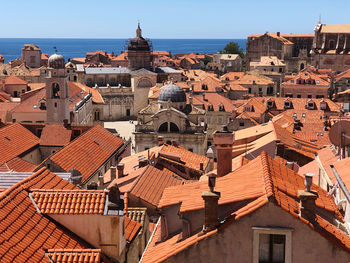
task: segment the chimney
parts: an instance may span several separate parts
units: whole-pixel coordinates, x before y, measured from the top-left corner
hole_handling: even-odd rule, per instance
[[[164,137],[162,136],[158,136],[158,146],[160,146],[164,144]]]
[[[118,179],[123,177],[124,175],[124,164],[123,163],[119,163],[117,166],[118,174]]]
[[[116,180],[116,167],[115,166],[111,166],[110,169],[110,174],[111,180],[112,182],[115,178]]]
[[[232,147],[235,139],[234,138],[234,133],[227,130],[227,126],[223,126],[221,131],[215,131],[213,135],[213,141],[217,151],[217,173],[218,177],[221,177],[227,174],[232,171]]]
[[[104,184],[104,176],[102,175],[98,177],[99,185],[101,188]]]
[[[312,181],[314,174],[312,173],[307,173],[303,176],[305,176],[305,182],[304,180],[305,186],[305,190],[298,190],[298,197],[300,200],[300,215],[306,219],[312,222],[315,218],[315,214],[316,206],[315,202],[318,197],[318,195],[316,191],[311,191]]]
[[[172,145],[176,147],[178,146],[177,141],[173,140],[172,141]]]
[[[280,32],[277,32],[277,36],[280,37]]]
[[[209,191],[205,191],[202,193],[202,197],[204,201],[204,219],[203,232],[206,232],[211,230],[218,222],[218,201],[220,197],[220,192],[215,192],[214,190],[216,179],[215,174],[212,173],[208,175],[208,181]]]

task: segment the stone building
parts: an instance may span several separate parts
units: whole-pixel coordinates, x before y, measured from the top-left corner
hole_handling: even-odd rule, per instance
[[[170,83],[162,88],[158,99],[158,103],[154,103],[149,105],[140,111],[138,115],[138,123],[135,128],[135,140],[136,152],[139,152],[157,145],[158,141],[158,136],[163,136],[165,142],[170,144],[172,141],[195,153],[203,155],[205,153],[207,144],[207,136],[205,130],[205,111],[196,107],[192,103],[186,104],[186,94],[180,87],[172,83]]]
[[[128,41],[128,47],[127,45],[128,53],[128,68],[132,70],[137,70],[143,68],[150,70],[151,70],[152,63],[151,48],[152,47],[150,41],[142,37],[142,31],[140,27],[140,24],[138,24],[138,28],[136,30],[136,37]]]
[[[311,53],[312,55],[312,64],[317,68],[329,68],[339,73],[345,70],[350,69],[350,54],[348,53],[350,48],[350,24],[336,25],[329,25],[323,24],[319,21],[314,30],[315,34]]]
[[[241,57],[237,54],[214,54],[213,58],[213,62],[218,64],[222,67],[220,67],[220,71],[224,73],[229,72],[236,71],[241,71],[242,69],[242,61]]]
[[[324,78],[320,75],[310,72],[306,71],[302,71],[295,75],[286,77],[285,81],[281,85],[281,92],[280,97],[302,98],[328,98],[330,93],[330,83],[328,78]]]
[[[297,72],[301,70],[311,63],[311,58],[310,51],[312,47],[313,35],[309,34],[280,34],[280,32],[274,33],[270,33],[266,32],[264,35],[256,34],[248,36],[246,56],[248,66],[252,62],[258,62],[262,56],[276,56],[278,59],[283,60],[286,65],[286,72]]]
[[[41,55],[42,53],[39,47],[33,44],[26,44],[25,44],[23,49],[22,47],[22,59],[26,64],[28,66],[32,68],[39,68],[41,65]]]

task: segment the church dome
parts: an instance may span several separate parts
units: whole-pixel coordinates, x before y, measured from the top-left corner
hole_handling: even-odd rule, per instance
[[[65,68],[65,60],[63,56],[58,54],[54,54],[49,57],[48,62],[49,67],[57,69],[60,69]]]
[[[186,102],[186,97],[185,93],[182,88],[172,83],[170,83],[162,88],[160,93],[158,101],[165,102],[169,101],[167,100],[170,99],[171,101],[172,102]]]

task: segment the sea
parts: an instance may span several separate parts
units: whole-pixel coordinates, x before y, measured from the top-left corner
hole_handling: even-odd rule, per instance
[[[21,58],[21,50],[24,46],[24,44],[35,44],[41,49],[43,53],[53,54],[57,48],[59,54],[63,55],[66,60],[75,57],[85,57],[86,52],[93,52],[99,50],[120,54],[121,52],[126,50],[127,40],[129,39],[84,39],[62,38],[0,38],[0,53],[4,58],[6,63],[17,58]],[[205,53],[212,54],[221,51],[228,42],[235,41],[245,52],[247,39],[151,39],[152,46],[153,50],[157,50],[168,51],[172,54],[181,53]]]

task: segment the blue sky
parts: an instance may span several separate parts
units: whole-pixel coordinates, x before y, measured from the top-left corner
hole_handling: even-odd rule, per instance
[[[11,0],[13,1],[3,0],[0,5],[1,17],[0,37],[5,38],[9,37],[28,38],[36,37],[46,38],[128,38],[134,35],[138,19],[140,20],[144,35],[149,38],[246,38],[249,34],[269,32],[294,33],[311,33],[321,13],[323,23],[330,24],[343,24],[350,23],[349,13],[350,5],[350,0],[315,0],[248,0],[244,1],[226,0],[126,0],[122,1],[118,0],[63,0],[59,1],[45,0]]]

